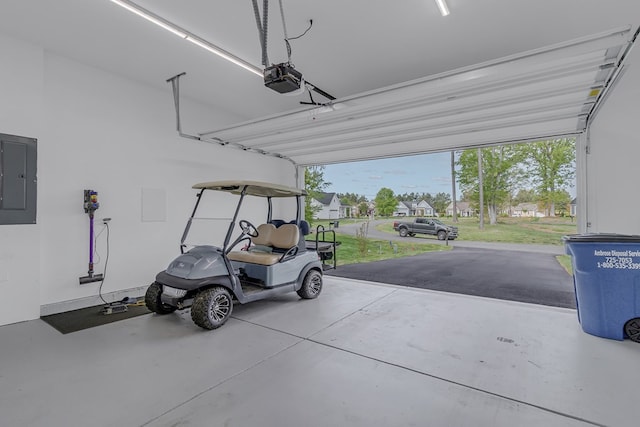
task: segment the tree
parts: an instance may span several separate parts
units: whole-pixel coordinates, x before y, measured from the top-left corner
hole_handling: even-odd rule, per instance
[[[432,200],[431,205],[435,211],[441,214],[446,213],[446,208],[451,202],[451,197],[448,193],[440,192],[435,195]]]
[[[367,198],[363,195],[359,195],[355,193],[338,193],[337,195],[341,203],[349,205],[356,205],[363,202],[367,202]]]
[[[570,203],[572,198],[570,194],[565,190],[560,190],[555,200],[555,209],[558,214],[564,217],[568,215],[570,208]]]
[[[524,203],[536,203],[538,200],[538,196],[534,189],[519,189],[516,195],[513,199],[513,203],[517,204]]]
[[[481,152],[483,179],[483,197],[489,216],[491,224],[495,224],[497,220],[497,214],[500,206],[508,200],[511,191],[517,180],[517,168],[522,156],[522,152],[516,146],[502,146],[483,148]],[[477,149],[469,149],[462,152],[457,163],[460,168],[458,174],[458,181],[464,195],[471,201],[479,205],[479,190],[478,186],[479,176],[479,158]]]
[[[358,210],[359,216],[367,216],[369,213],[369,206],[367,202],[365,200],[358,205]]]
[[[430,193],[420,193],[412,192],[410,193],[405,193],[398,195],[397,196],[397,200],[404,201],[409,201],[413,202],[414,201],[418,202],[422,200],[423,200],[427,201],[431,206],[433,198]]]
[[[324,181],[324,167],[320,166],[305,167],[305,189],[308,195],[305,198],[305,219],[311,223],[316,212],[319,211],[320,207],[314,207],[311,203],[311,199],[318,198],[325,188],[331,184]]]
[[[564,191],[572,183],[575,176],[575,138],[563,138],[526,144],[523,149],[526,156],[525,169],[528,173],[530,178],[546,208],[549,216],[555,216],[555,205],[564,202]]]
[[[396,199],[403,201],[411,201],[416,200],[421,196],[417,193],[413,192],[409,193],[398,194]]]
[[[375,200],[376,210],[380,216],[391,216],[395,210],[398,203],[398,201],[394,194],[392,190],[388,188],[383,188],[378,191]]]

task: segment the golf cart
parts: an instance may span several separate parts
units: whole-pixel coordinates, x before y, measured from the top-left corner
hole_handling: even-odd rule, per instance
[[[180,246],[181,255],[171,262],[167,269],[157,274],[155,281],[148,288],[145,297],[146,307],[158,314],[167,314],[179,309],[191,308],[191,317],[195,324],[206,329],[216,329],[227,321],[232,312],[234,300],[242,304],[294,291],[303,299],[317,298],[322,289],[323,262],[319,253],[335,248],[335,244],[316,242],[308,246],[304,236],[309,233],[309,224],[300,218],[302,196],[307,195],[304,190],[273,184],[251,181],[220,181],[195,184],[193,188],[199,190],[195,206],[183,233]],[[224,220],[230,220],[222,246],[198,245],[185,244],[193,223],[204,193],[211,191],[230,193],[239,197],[233,216]],[[296,198],[296,214],[294,220],[288,221],[273,219],[273,198]],[[250,215],[255,215],[255,197],[267,201],[266,221],[257,227],[247,220],[238,220],[242,205],[249,205]],[[237,225],[240,229],[237,237],[232,240]]]

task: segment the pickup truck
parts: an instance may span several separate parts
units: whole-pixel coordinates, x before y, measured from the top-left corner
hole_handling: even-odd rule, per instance
[[[447,239],[452,240],[458,236],[458,228],[456,227],[447,225],[436,219],[430,218],[415,218],[412,222],[408,221],[394,221],[393,226],[394,230],[398,232],[401,237],[411,236],[412,237],[418,234],[425,234],[437,236],[438,240],[443,240]]]

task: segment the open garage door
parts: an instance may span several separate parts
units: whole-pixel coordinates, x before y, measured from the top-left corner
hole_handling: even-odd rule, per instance
[[[251,121],[225,128],[199,134],[198,139],[289,159],[298,165],[311,165],[399,156],[502,143],[551,138],[576,134],[585,130],[590,116],[603,98],[622,68],[623,61],[637,34],[635,29],[626,27],[469,67],[337,100],[328,104]]]

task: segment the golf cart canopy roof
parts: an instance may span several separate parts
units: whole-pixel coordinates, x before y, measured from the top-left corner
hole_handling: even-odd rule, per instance
[[[261,197],[290,197],[308,194],[304,190],[271,183],[255,181],[245,181],[223,181],[207,182],[195,184],[192,188],[197,189],[203,189],[229,192],[235,194],[241,194],[242,190],[246,187],[246,194]]]

